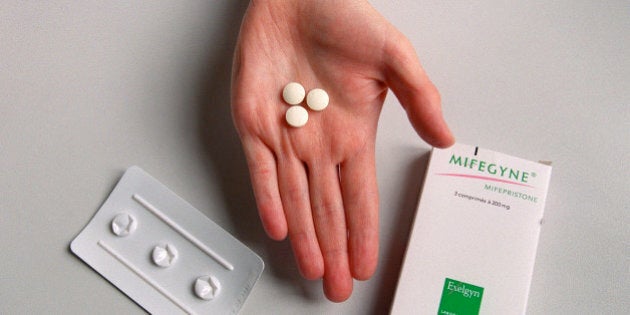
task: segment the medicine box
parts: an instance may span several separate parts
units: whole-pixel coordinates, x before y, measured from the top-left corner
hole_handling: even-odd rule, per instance
[[[392,307],[391,314],[438,314],[443,315],[498,314],[525,314],[526,307],[551,171],[551,166],[529,161],[469,145],[457,144],[447,149],[433,149],[426,174],[425,179]]]

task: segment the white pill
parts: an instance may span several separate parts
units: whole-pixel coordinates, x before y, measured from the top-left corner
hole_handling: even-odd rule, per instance
[[[329,97],[326,91],[322,89],[317,88],[310,91],[306,97],[307,104],[312,110],[316,111],[320,111],[324,109],[328,106],[329,102]]]
[[[294,127],[301,127],[303,126],[307,123],[308,119],[308,113],[306,109],[304,107],[300,106],[292,106],[286,111],[286,115],[285,117],[288,124]]]
[[[221,285],[219,281],[216,277],[212,276],[203,276],[196,279],[194,286],[194,291],[198,298],[205,300],[211,300],[218,296],[221,291]]]
[[[304,100],[306,93],[304,87],[300,84],[295,82],[291,82],[284,87],[283,92],[283,98],[285,102],[292,105],[296,105],[300,103]]]
[[[125,213],[120,213],[113,219],[111,224],[112,232],[119,237],[123,237],[132,234],[137,228],[138,224],[136,220],[132,215]]]
[[[152,252],[152,257],[153,261],[157,266],[165,268],[169,267],[174,264],[178,257],[178,252],[174,246],[169,244],[163,245],[159,245],[155,246]]]

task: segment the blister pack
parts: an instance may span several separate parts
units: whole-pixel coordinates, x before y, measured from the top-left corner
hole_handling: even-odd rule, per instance
[[[107,199],[89,223],[71,243],[71,251],[146,310],[154,314],[237,314],[263,270],[264,264],[261,258],[196,209],[138,167],[134,166],[128,169]]]

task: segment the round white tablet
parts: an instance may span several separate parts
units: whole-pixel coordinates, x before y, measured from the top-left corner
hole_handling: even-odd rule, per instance
[[[285,102],[292,105],[297,105],[303,101],[306,93],[304,87],[300,84],[295,82],[291,82],[284,87],[282,95]]]
[[[306,109],[304,107],[300,106],[291,106],[286,112],[286,120],[289,125],[295,127],[301,127],[305,125],[307,123],[308,119],[308,113]]]
[[[211,276],[203,276],[196,279],[194,286],[194,291],[198,298],[205,300],[211,300],[217,297],[221,291],[222,286],[219,280],[215,276],[209,275]]]
[[[320,111],[324,109],[328,106],[329,101],[329,97],[326,91],[322,89],[317,88],[310,91],[306,97],[307,104],[312,110],[316,111]]]
[[[173,245],[169,244],[159,245],[155,246],[152,252],[152,257],[153,261],[157,266],[165,268],[169,267],[174,264],[178,257],[178,251]]]

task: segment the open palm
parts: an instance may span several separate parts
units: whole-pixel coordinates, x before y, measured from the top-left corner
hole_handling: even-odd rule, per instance
[[[378,199],[374,148],[378,120],[387,89],[391,88],[405,108],[414,127],[427,142],[440,147],[448,146],[454,141],[442,117],[438,92],[423,71],[408,40],[381,16],[365,1],[309,1],[288,0],[284,1],[252,1],[244,18],[234,60],[232,91],[232,111],[247,159],[259,213],[265,229],[271,238],[279,240],[289,236],[301,273],[307,279],[324,278],[324,293],[331,301],[343,301],[351,295],[353,279],[366,280],[376,271],[378,249]],[[309,111],[309,122],[302,128],[292,128],[285,122],[284,115],[289,106],[281,98],[282,89],[288,82],[299,82],[308,90],[318,87],[327,90],[331,104],[322,112]]]

